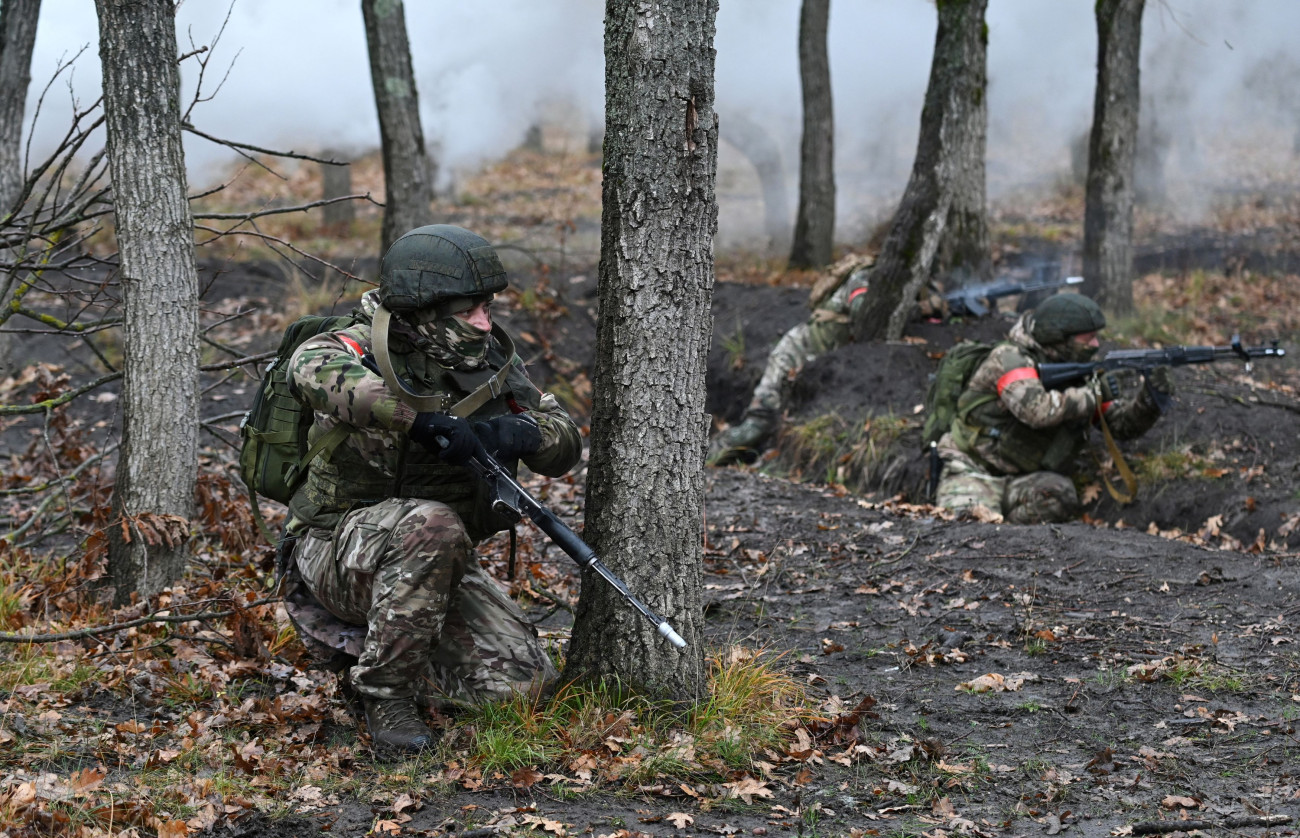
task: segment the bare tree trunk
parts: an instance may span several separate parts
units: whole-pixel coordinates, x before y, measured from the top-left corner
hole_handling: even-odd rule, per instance
[[[1134,177],[1140,103],[1139,65],[1142,17],[1145,0],[1098,0],[1096,7],[1099,47],[1093,124],[1089,150],[1089,166],[1086,195],[1083,260],[1084,292],[1113,313],[1122,314],[1132,310],[1132,231],[1135,194]]]
[[[710,417],[704,412],[706,361],[711,329],[710,305],[714,279],[712,247],[717,225],[716,182],[718,132],[714,109],[714,40],[717,0],[664,0],[653,5],[634,0],[607,0],[605,17],[606,119],[598,322],[585,534],[607,563],[672,624],[690,645],[681,653],[657,636],[652,627],[599,580],[584,579],[564,677],[613,677],[648,693],[688,701],[702,696],[706,684],[702,643],[702,557],[703,463]]]
[[[420,118],[418,95],[412,67],[402,0],[362,0],[361,4],[365,25],[373,87],[380,124],[386,198],[382,231],[381,254],[397,238],[410,230],[433,222],[431,205],[434,195],[435,167],[426,149]]]
[[[17,209],[13,205],[22,191],[24,171],[21,149],[21,141],[26,99],[30,80],[30,67],[41,0],[3,0],[0,4],[0,219]],[[12,335],[0,332],[0,381],[9,376]]]
[[[329,200],[346,196],[352,193],[352,171],[349,163],[334,165],[322,163],[320,167],[322,176],[322,200]],[[339,234],[345,234],[355,218],[355,204],[351,201],[339,201],[323,207],[322,222],[327,228]],[[339,151],[329,150],[323,156],[332,160],[342,159],[346,156]]]
[[[930,278],[943,278],[950,284],[987,279],[992,272],[985,200],[985,155],[987,124],[987,28],[983,19],[988,0],[938,0],[938,30],[913,170],[884,245],[869,278],[869,289],[852,311],[854,339],[898,339],[915,305],[916,294]]]
[[[754,167],[760,182],[764,205],[764,230],[769,250],[779,252],[788,250],[790,239],[789,202],[781,149],[766,127],[739,111],[730,111],[719,115],[719,129],[722,137],[749,160]]]
[[[123,524],[110,526],[109,568],[118,603],[128,602],[134,590],[147,597],[180,578],[184,570],[189,519],[192,513],[197,467],[198,387],[198,285],[180,125],[178,57],[173,0],[97,0],[109,167],[113,185],[124,311],[123,437],[112,504]],[[150,526],[168,536],[162,540],[148,533]]]
[[[0,219],[15,208],[11,206],[20,193],[24,178],[21,154],[21,140],[26,98],[30,81],[30,68],[40,8],[40,0],[4,0],[0,5]]]
[[[802,0],[799,35],[799,51],[803,106],[803,128],[801,148],[800,194],[789,264],[790,268],[819,268],[831,263],[835,220],[834,130],[831,84],[827,45],[830,0]]]

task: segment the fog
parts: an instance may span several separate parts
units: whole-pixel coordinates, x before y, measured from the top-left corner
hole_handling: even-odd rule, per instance
[[[1160,136],[1171,148],[1165,177],[1182,213],[1202,211],[1216,190],[1292,173],[1300,107],[1297,62],[1289,56],[1300,27],[1300,4],[1292,0],[1148,0],[1143,27],[1142,79],[1147,136]],[[603,4],[592,0],[482,0],[476,3],[414,0],[405,6],[426,137],[440,164],[441,186],[520,145],[532,124],[559,120],[577,138],[599,129],[603,119]],[[356,155],[376,147],[379,139],[358,0],[242,0],[231,7],[217,0],[185,0],[177,11],[181,51],[211,43],[229,17],[209,61],[193,122],[207,132],[261,146],[316,152],[328,148]],[[841,239],[854,237],[892,210],[910,170],[935,33],[936,13],[931,0],[836,0],[832,4],[829,44],[835,113]],[[1070,147],[1090,126],[1097,60],[1093,0],[989,0],[989,194],[994,201],[1070,177]],[[728,114],[742,115],[766,128],[782,150],[791,200],[796,193],[800,108],[797,56],[798,0],[722,0],[717,23],[717,101],[726,137]],[[74,97],[85,106],[98,95],[97,31],[93,0],[43,0],[27,112],[29,132],[38,96],[60,63],[86,48],[71,70],[49,88],[32,136],[34,154],[63,133]],[[756,190],[744,159],[725,143],[721,155],[722,230],[736,235],[751,222],[743,208]],[[195,186],[211,182],[232,158],[230,150],[187,135],[186,157]],[[192,59],[183,68],[184,101],[188,102],[200,77]]]

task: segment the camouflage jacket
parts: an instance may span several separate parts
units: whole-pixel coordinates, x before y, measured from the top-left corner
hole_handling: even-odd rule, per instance
[[[507,525],[491,512],[485,487],[469,468],[450,465],[406,437],[417,412],[390,390],[381,376],[362,365],[362,356],[372,352],[370,320],[377,304],[373,291],[363,297],[355,325],[306,340],[290,358],[290,371],[297,394],[315,413],[308,439],[313,442],[341,422],[353,428],[328,458],[320,457],[311,463],[308,476],[290,502],[290,532],[295,534],[311,527],[332,529],[346,511],[391,497],[420,497],[447,503],[458,513],[476,541]],[[579,461],[582,446],[578,428],[552,395],[541,391],[529,380],[517,355],[508,359],[499,342],[492,340],[486,370],[468,373],[446,369],[394,331],[388,344],[395,371],[416,391],[428,395],[447,393],[461,399],[506,364],[512,364],[504,390],[466,418],[472,422],[524,411],[538,421],[542,439],[540,450],[523,461],[532,471],[549,476],[563,475]]]
[[[1029,311],[1014,324],[1006,340],[996,345],[970,378],[959,400],[951,434],[954,445],[991,473],[1005,475],[1025,474],[1041,470],[1072,473],[1075,458],[1086,444],[1100,408],[1113,435],[1120,439],[1134,438],[1148,430],[1159,416],[1159,410],[1144,388],[1128,380],[1124,391],[1136,395],[1101,404],[1096,383],[1050,391],[1039,382],[1037,364],[1061,360],[1049,349],[1032,339],[1033,315]]]

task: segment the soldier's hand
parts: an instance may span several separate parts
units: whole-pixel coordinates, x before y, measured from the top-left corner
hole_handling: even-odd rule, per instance
[[[1112,372],[1107,372],[1099,377],[1099,390],[1102,403],[1117,401],[1122,397],[1122,390],[1117,376]]]
[[[423,412],[417,414],[408,435],[410,439],[432,451],[438,451],[440,459],[452,465],[463,465],[468,461],[475,451],[477,440],[469,423],[464,419],[443,413]]]
[[[1164,396],[1173,396],[1175,388],[1169,366],[1159,366],[1145,373],[1147,384],[1157,393]]]
[[[527,414],[508,414],[483,422],[475,423],[473,427],[474,432],[487,450],[495,456],[504,459],[516,458],[535,453],[541,448],[541,435],[539,426],[535,419]]]

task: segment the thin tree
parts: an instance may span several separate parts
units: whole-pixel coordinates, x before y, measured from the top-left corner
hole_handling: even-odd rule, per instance
[[[173,0],[97,0],[109,168],[113,188],[123,304],[123,434],[112,505],[117,523],[110,527],[109,571],[118,603],[128,602],[134,590],[147,597],[180,578],[184,568],[197,471],[198,351],[198,284],[180,124],[178,59]]]
[[[26,97],[30,80],[30,67],[40,8],[40,0],[4,0],[0,5],[0,218],[13,210],[12,204],[20,194],[24,178],[20,149]]]
[[[1093,122],[1089,145],[1089,164],[1086,191],[1083,256],[1084,291],[1113,313],[1122,314],[1132,311],[1132,235],[1135,194],[1134,179],[1140,104],[1139,66],[1142,16],[1145,0],[1098,0],[1095,7],[1098,35],[1098,59]]]
[[[714,278],[712,248],[717,226],[716,181],[718,132],[714,108],[714,41],[717,0],[666,0],[652,5],[634,0],[607,0],[605,19],[606,89],[602,234],[591,448],[584,533],[609,566],[675,627],[689,644],[684,653],[673,648],[606,586],[584,580],[564,677],[612,677],[648,692],[681,700],[695,700],[706,689],[702,639],[702,558],[703,462],[709,419],[704,409],[706,361],[711,329],[710,307]]]
[[[803,269],[823,267],[831,262],[835,219],[834,132],[832,96],[827,41],[830,0],[803,0],[799,28],[799,53],[803,108],[799,202],[789,262],[790,268]]]
[[[917,293],[930,279],[940,279],[951,285],[988,278],[992,272],[985,195],[985,156],[987,125],[987,28],[984,18],[988,0],[937,0],[938,28],[913,170],[881,252],[869,277],[868,291],[851,312],[854,339],[898,339],[914,307]]]
[[[434,197],[435,168],[426,148],[420,117],[418,95],[412,65],[402,0],[362,0],[361,4],[365,26],[372,82],[380,125],[386,199],[382,228],[381,252],[385,252],[395,239],[410,230],[433,222],[431,204]]]
[[[748,159],[758,176],[764,204],[764,233],[767,248],[773,252],[785,251],[789,247],[791,230],[786,179],[780,146],[767,127],[742,111],[726,111],[719,114],[719,127],[721,139],[727,142]]]

